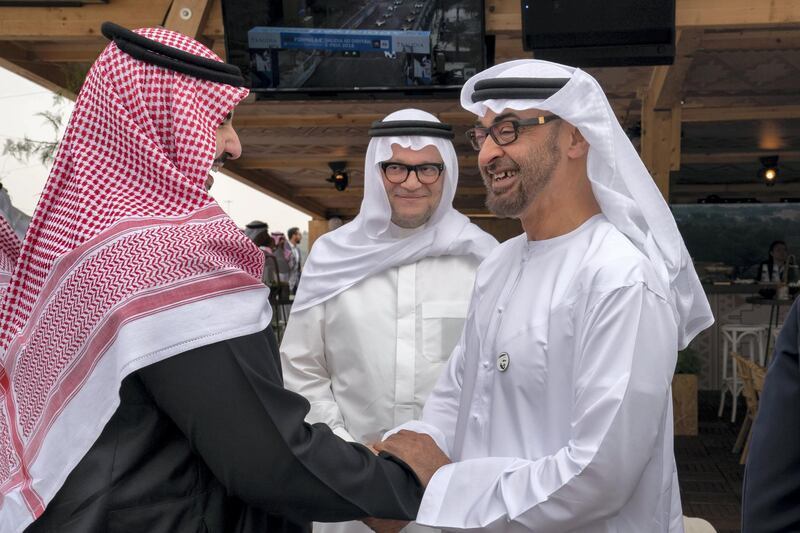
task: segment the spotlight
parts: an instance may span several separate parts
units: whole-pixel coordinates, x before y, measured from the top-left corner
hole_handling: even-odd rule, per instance
[[[773,186],[778,176],[779,171],[778,166],[778,162],[779,156],[775,155],[775,156],[760,157],[761,168],[759,171],[758,176],[765,181],[767,186]]]
[[[342,161],[336,161],[334,162],[329,162],[328,165],[332,172],[332,175],[326,181],[333,183],[334,187],[339,191],[343,191],[348,187],[349,179],[346,169],[346,162]]]

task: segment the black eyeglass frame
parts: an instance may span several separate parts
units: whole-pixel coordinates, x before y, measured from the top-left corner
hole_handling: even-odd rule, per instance
[[[415,165],[410,165],[392,161],[384,161],[379,163],[383,175],[390,183],[397,184],[403,184],[408,178],[413,170],[417,177],[421,184],[430,185],[436,183],[440,177],[445,167],[443,163],[436,163],[432,162]],[[391,165],[395,165],[405,167],[406,171],[405,177],[399,181],[395,181],[386,175],[386,168]],[[438,169],[438,175],[431,181],[426,181],[427,178],[423,178],[418,171],[419,167],[431,166]]]
[[[491,125],[490,127],[481,127],[477,126],[466,130],[466,136],[475,151],[481,151],[482,144],[478,145],[475,135],[475,131],[485,131],[492,139],[497,146],[503,146],[508,145],[514,142],[518,139],[520,129],[524,127],[539,126],[560,119],[559,115],[549,115],[545,116],[540,116],[529,119],[520,120],[510,119],[503,120]],[[511,123],[514,133],[513,139],[506,141],[501,141],[495,131],[499,126]]]

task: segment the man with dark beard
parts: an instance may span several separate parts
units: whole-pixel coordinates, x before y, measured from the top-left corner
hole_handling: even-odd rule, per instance
[[[537,60],[522,60],[498,65],[469,79],[462,91],[462,105],[481,119],[468,133],[487,189],[487,206],[497,215],[520,219],[525,233],[500,245],[479,267],[463,334],[424,408],[421,420],[400,425],[376,448],[396,455],[414,468],[426,489],[416,522],[431,527],[498,532],[684,532],[673,450],[670,383],[678,351],[712,322],[711,310],[667,205],[617,121],[598,83],[581,70]]]

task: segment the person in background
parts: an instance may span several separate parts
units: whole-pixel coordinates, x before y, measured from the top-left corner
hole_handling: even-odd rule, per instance
[[[245,226],[244,233],[262,252],[264,256],[264,268],[262,276],[262,282],[271,288],[275,288],[279,282],[278,267],[273,251],[275,244],[269,230],[268,224],[259,220],[254,220]]]
[[[288,239],[288,243],[290,247],[291,255],[289,263],[289,287],[291,294],[295,294],[299,283],[302,269],[302,259],[301,252],[299,245],[303,239],[298,227],[292,227],[287,231]]]
[[[759,265],[757,276],[758,281],[762,283],[780,283],[783,279],[785,266],[788,255],[788,249],[786,243],[781,240],[775,240],[770,244],[769,251],[769,257]]]

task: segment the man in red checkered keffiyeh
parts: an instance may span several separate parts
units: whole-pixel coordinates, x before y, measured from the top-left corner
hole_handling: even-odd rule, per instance
[[[263,257],[205,191],[204,184],[215,161],[238,157],[241,148],[229,121],[233,108],[248,93],[214,53],[190,38],[162,29],[126,30],[108,25],[103,32],[114,39],[101,54],[87,76],[0,307],[0,532],[27,532],[185,531],[234,532],[265,531],[309,520],[343,520],[375,515],[390,518],[412,518],[422,491],[407,467],[375,456],[365,448],[338,440],[326,427],[303,425],[308,403],[283,389],[266,290],[260,282]]]

